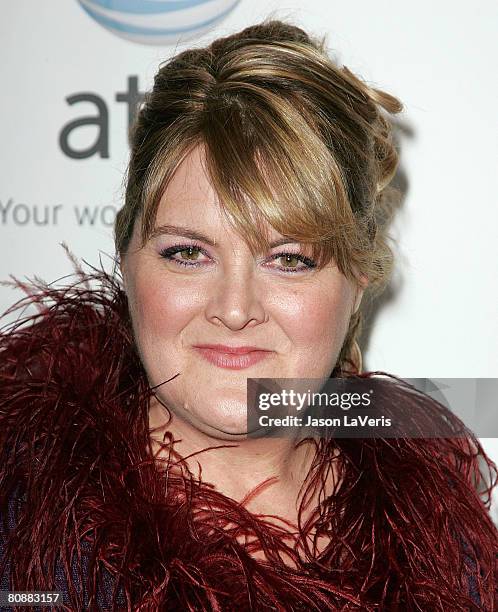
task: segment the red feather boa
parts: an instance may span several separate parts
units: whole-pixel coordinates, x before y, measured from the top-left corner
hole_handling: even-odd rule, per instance
[[[336,446],[340,452],[341,488],[322,502],[313,522],[318,534],[330,536],[330,545],[318,556],[299,539],[301,548],[288,544],[284,530],[257,517],[207,484],[196,480],[170,443],[171,456],[167,471],[161,473],[150,453],[147,407],[151,391],[133,345],[126,298],[118,278],[98,269],[84,272],[79,268],[76,282],[59,288],[36,279],[27,283],[14,281],[29,294],[10,311],[36,304],[40,312],[5,326],[0,339],[0,510],[5,518],[9,501],[16,490],[24,495],[3,563],[10,561],[11,587],[20,590],[53,589],[55,564],[64,569],[71,610],[97,610],[97,593],[107,575],[122,600],[111,609],[156,610],[318,610],[496,610],[498,533],[488,514],[490,491],[496,480],[496,467],[470,432],[466,439],[339,439],[319,442],[308,485],[310,492],[320,486]],[[268,561],[256,560],[239,541],[243,533],[253,542],[250,549],[263,551]],[[395,384],[392,405],[408,396],[402,384]],[[469,596],[469,582],[479,594],[481,607]],[[283,562],[288,556],[295,560],[296,570]],[[83,592],[77,582],[84,578]]]

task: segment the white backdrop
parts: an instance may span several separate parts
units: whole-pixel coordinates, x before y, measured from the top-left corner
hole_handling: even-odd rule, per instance
[[[482,0],[474,4],[460,0],[420,0],[416,3],[307,0],[305,10],[303,0],[241,0],[214,28],[190,40],[156,47],[123,40],[94,21],[75,0],[18,0],[1,5],[0,34],[1,63],[0,130],[0,279],[36,275],[51,281],[72,271],[59,243],[64,240],[75,254],[96,265],[100,251],[113,255],[112,230],[113,216],[122,203],[122,180],[127,158],[127,103],[134,76],[140,91],[148,89],[159,63],[186,46],[199,45],[263,19],[271,12],[275,18],[287,18],[315,34],[326,34],[332,55],[370,83],[398,96],[406,106],[401,121],[401,182],[405,182],[405,197],[393,232],[398,241],[398,266],[392,289],[377,311],[364,350],[367,369],[382,369],[404,377],[498,377],[498,249],[496,191],[496,135],[493,129],[497,87],[495,72],[497,7],[493,0]],[[96,155],[75,160],[62,150],[59,140],[64,127],[73,121],[98,114],[95,99],[107,116],[108,131],[99,148],[109,156]],[[99,133],[95,125],[72,129],[65,149],[89,150]],[[22,295],[0,286],[0,311]],[[485,438],[483,444],[493,458],[498,461],[498,439]],[[74,102],[76,94],[88,100]]]

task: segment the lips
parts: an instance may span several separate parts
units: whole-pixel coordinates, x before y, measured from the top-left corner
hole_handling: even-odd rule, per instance
[[[237,370],[249,367],[268,357],[272,352],[258,347],[250,346],[229,346],[217,344],[194,345],[195,350],[207,361],[218,367],[229,369]]]

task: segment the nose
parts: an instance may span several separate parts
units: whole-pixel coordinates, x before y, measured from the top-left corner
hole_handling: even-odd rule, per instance
[[[217,325],[223,325],[231,330],[235,331],[254,326],[266,321],[267,317],[262,299],[261,291],[258,291],[257,281],[254,277],[253,272],[239,265],[226,270],[214,284],[205,310],[206,318],[211,322]]]

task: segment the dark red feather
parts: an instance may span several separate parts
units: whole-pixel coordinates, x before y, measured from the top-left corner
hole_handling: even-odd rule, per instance
[[[115,609],[152,610],[282,610],[401,610],[496,610],[497,531],[488,514],[490,489],[496,484],[496,468],[470,431],[467,438],[397,439],[324,439],[317,441],[315,462],[310,471],[303,505],[321,485],[338,447],[341,487],[325,499],[296,539],[282,528],[258,518],[208,484],[196,480],[176,451],[171,437],[163,443],[170,449],[170,462],[159,469],[151,453],[148,426],[148,403],[151,391],[133,344],[126,298],[118,277],[92,267],[87,273],[78,267],[75,282],[62,287],[36,280],[18,284],[28,295],[14,307],[14,312],[34,303],[40,312],[4,326],[0,341],[0,510],[5,521],[14,492],[21,500],[3,563],[10,562],[11,587],[20,590],[54,589],[56,573],[64,571],[72,610],[97,610],[98,590],[115,587]],[[392,392],[385,400],[394,407],[422,401],[399,381],[391,379]],[[318,556],[305,535],[313,530],[330,538],[330,544]],[[255,560],[251,553],[263,550],[268,561]],[[480,595],[481,608],[470,595],[471,587]],[[244,533],[251,542],[246,548],[238,542]]]

